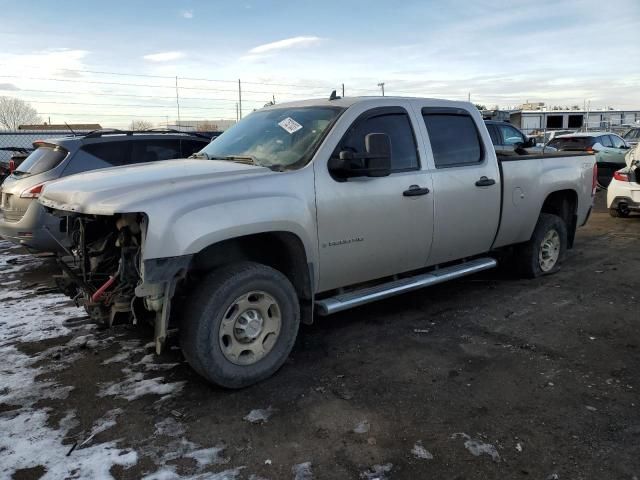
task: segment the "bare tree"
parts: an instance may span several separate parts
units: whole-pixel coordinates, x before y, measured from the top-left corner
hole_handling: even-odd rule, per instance
[[[153,128],[153,123],[149,121],[145,120],[132,120],[131,125],[131,127],[130,127],[132,131],[139,131],[148,130]]]
[[[20,125],[25,124],[37,124],[41,122],[41,120],[36,111],[30,104],[18,98],[1,96],[0,99],[0,128],[11,130],[17,130]]]

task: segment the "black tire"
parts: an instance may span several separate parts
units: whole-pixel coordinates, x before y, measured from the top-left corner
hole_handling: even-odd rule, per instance
[[[610,208],[609,211],[610,216],[614,217],[615,218],[626,218],[630,216],[630,211],[627,209],[623,209],[619,206],[616,208]]]
[[[211,382],[226,388],[241,388],[251,385],[267,378],[276,372],[286,360],[295,342],[300,322],[300,309],[298,299],[293,285],[282,273],[268,266],[251,262],[243,262],[220,268],[207,276],[187,300],[187,307],[180,325],[180,341],[184,356],[196,372]],[[223,352],[219,335],[223,318],[236,299],[252,291],[264,291],[276,301],[280,312],[280,331],[270,351],[255,363],[248,365],[239,365],[229,360]]]
[[[531,238],[527,243],[520,245],[516,251],[515,260],[518,272],[523,276],[529,278],[535,278],[556,272],[566,252],[567,246],[567,228],[565,222],[559,217],[555,215],[546,213],[541,213]],[[544,269],[541,264],[540,253],[544,240],[548,232],[555,230],[559,238],[559,250],[557,260],[551,269]]]

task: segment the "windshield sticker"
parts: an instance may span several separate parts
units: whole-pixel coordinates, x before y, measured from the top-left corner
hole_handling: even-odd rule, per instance
[[[299,130],[303,128],[304,127],[290,117],[286,118],[277,124],[280,126],[286,131],[290,134],[292,134]]]

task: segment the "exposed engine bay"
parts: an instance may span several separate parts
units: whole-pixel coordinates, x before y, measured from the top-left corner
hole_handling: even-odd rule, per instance
[[[59,287],[79,305],[83,306],[92,319],[110,327],[115,321],[136,323],[145,312],[136,303],[135,288],[142,282],[141,269],[141,249],[145,218],[142,214],[128,213],[115,216],[74,215],[67,217],[69,248],[70,256],[61,257],[59,261],[64,273],[57,281]]]

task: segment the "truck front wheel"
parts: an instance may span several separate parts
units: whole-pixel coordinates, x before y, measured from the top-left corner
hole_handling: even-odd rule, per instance
[[[564,221],[559,217],[555,215],[546,213],[541,213],[531,238],[527,243],[520,245],[516,252],[516,262],[522,275],[529,278],[534,278],[553,273],[558,270],[559,265],[565,254],[567,246],[567,228]]]
[[[194,370],[211,382],[227,388],[241,388],[258,382],[270,376],[280,368],[287,358],[295,342],[300,322],[300,308],[294,287],[284,275],[271,267],[251,262],[244,262],[220,268],[207,276],[190,297],[180,328],[180,340],[184,355]]]

